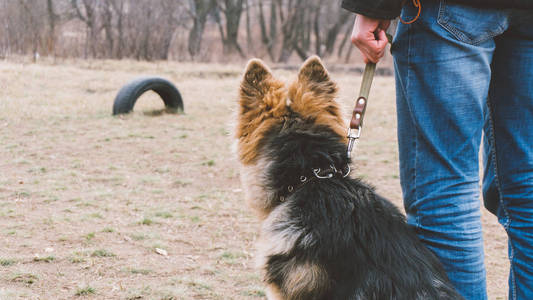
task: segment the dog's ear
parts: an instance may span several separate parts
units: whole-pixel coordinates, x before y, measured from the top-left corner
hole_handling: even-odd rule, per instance
[[[268,86],[266,86],[266,81],[272,77],[271,73],[261,60],[257,59],[253,59],[248,62],[245,72],[243,80],[241,84],[241,97],[245,97],[251,100],[260,100],[265,94],[268,90]]]
[[[332,98],[336,95],[337,87],[335,83],[331,80],[329,75],[326,69],[318,56],[312,56],[305,61],[302,66],[299,72],[298,79],[298,84],[303,85],[308,89],[319,95],[331,95]]]
[[[251,59],[248,64],[245,71],[244,77],[241,83],[240,90],[240,95],[241,115],[246,114],[252,111],[257,113],[261,112],[271,111],[275,114],[281,107],[285,105],[286,92],[283,83],[275,79],[268,68],[264,64],[260,59]]]
[[[345,132],[344,123],[339,105],[335,99],[337,92],[337,85],[331,80],[329,75],[321,61],[316,55],[306,60],[300,70],[297,80],[293,82],[289,88],[288,95],[290,102],[290,108],[301,116],[320,124],[330,127],[344,139]]]
[[[239,150],[241,161],[246,164],[254,161],[258,154],[258,146],[261,139],[265,136],[267,131],[275,124],[280,122],[282,118],[287,112],[287,92],[283,82],[276,80],[272,75],[269,69],[258,59],[253,59],[248,63],[240,88],[238,125],[237,123],[236,136],[239,140]]]

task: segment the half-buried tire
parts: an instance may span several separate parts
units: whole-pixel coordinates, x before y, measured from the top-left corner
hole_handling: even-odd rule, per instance
[[[144,92],[151,90],[157,93],[162,99],[167,109],[176,112],[183,112],[184,108],[182,98],[176,87],[170,82],[162,78],[154,77],[145,77],[143,78],[135,79],[122,87],[115,98],[113,108],[113,115],[128,113],[132,111],[136,101]]]

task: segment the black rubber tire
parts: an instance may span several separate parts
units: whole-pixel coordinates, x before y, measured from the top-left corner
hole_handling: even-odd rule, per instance
[[[165,79],[156,77],[144,77],[133,80],[122,87],[115,98],[113,108],[113,115],[128,113],[132,111],[136,101],[146,91],[152,90],[160,96],[164,102],[166,108],[179,112],[183,112],[184,108],[182,98],[177,88],[172,83]]]

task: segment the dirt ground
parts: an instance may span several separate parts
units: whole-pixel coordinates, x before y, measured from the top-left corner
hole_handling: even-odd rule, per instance
[[[234,66],[122,61],[64,61],[59,64],[44,61],[34,64],[19,62],[0,62],[0,299],[262,299],[265,295],[260,274],[254,267],[254,245],[260,225],[243,202],[237,164],[232,151],[232,123],[235,119],[236,97],[243,64]],[[400,205],[393,77],[375,78],[363,136],[354,156],[354,173],[376,186],[377,190]],[[160,114],[163,103],[154,93],[148,93],[140,98],[133,113],[122,117],[111,117],[114,95],[123,84],[141,75],[159,75],[177,84],[184,98],[185,114]],[[491,299],[506,299],[508,266],[505,233],[492,215],[483,211],[489,295]],[[333,73],[331,77],[339,83],[341,92],[339,100],[349,113],[361,79],[353,73]],[[276,75],[286,80],[295,79],[295,72],[273,69]]]

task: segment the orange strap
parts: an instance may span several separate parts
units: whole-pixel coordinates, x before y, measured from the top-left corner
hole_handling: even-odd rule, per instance
[[[416,16],[410,21],[407,22],[402,19],[400,15],[400,21],[404,24],[410,24],[415,22],[419,17],[421,13],[421,5],[420,0],[413,0],[413,5],[418,8],[418,12]]]

